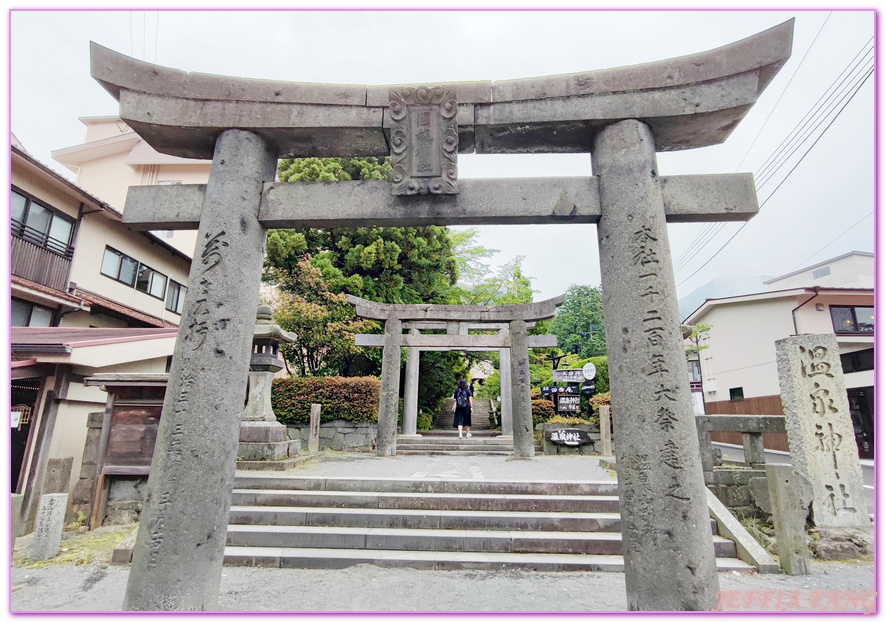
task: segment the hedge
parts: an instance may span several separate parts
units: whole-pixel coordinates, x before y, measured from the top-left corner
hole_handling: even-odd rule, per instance
[[[321,403],[321,422],[327,422],[339,419],[354,422],[377,422],[380,383],[378,379],[373,377],[291,377],[287,379],[274,379],[272,386],[271,400],[273,410],[279,422],[290,425],[307,425],[310,421],[310,407],[312,403]]]
[[[537,400],[531,400],[531,407],[534,425],[547,421],[556,415],[553,402],[546,399],[541,399]]]

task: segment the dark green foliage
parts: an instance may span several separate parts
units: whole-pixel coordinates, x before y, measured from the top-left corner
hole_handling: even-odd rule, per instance
[[[429,413],[434,413],[438,411],[443,401],[454,393],[458,380],[467,376],[468,370],[461,352],[440,352],[426,351],[421,354],[419,368],[418,408]]]
[[[606,354],[605,335],[603,325],[602,293],[600,288],[572,284],[567,290],[564,303],[557,311],[556,315],[550,323],[550,331],[558,337],[558,346],[565,353],[574,353],[582,357],[600,356]]]
[[[592,363],[596,369],[596,376],[594,380],[596,394],[605,393],[609,393],[609,382],[608,359],[606,356],[589,357],[586,362],[582,362],[581,366],[588,362]]]
[[[291,377],[286,379],[277,379],[273,381],[271,399],[274,412],[281,423],[293,425],[307,425],[310,421],[310,407],[312,403],[321,403],[321,423],[339,419],[355,422],[376,422],[379,397],[379,380],[371,377],[309,377],[303,378]]]
[[[422,412],[417,415],[417,430],[429,430],[433,428],[433,418],[431,414]]]

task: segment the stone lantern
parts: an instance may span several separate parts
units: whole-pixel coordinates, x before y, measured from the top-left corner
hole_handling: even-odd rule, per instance
[[[271,405],[271,387],[274,376],[284,366],[279,356],[279,344],[294,342],[294,335],[284,331],[277,325],[272,323],[272,309],[268,306],[259,306],[257,310],[252,352],[248,377],[248,392],[247,403],[241,414],[241,425],[239,438],[238,461],[278,461],[296,456],[300,449],[300,440],[287,440],[286,427],[277,421]]]

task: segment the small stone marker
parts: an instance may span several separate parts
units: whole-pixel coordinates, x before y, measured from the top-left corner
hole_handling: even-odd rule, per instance
[[[319,452],[319,446],[320,422],[321,405],[317,403],[311,403],[310,422],[310,427],[308,443],[308,452]]]
[[[16,537],[21,536],[22,524],[21,516],[23,500],[23,495],[21,494],[11,493],[11,551],[14,550]]]
[[[601,406],[599,410],[599,425],[601,437],[601,455],[609,457],[613,455],[610,419],[610,407],[606,406]]]
[[[801,498],[801,489],[792,466],[783,464],[769,464],[765,466],[772,517],[775,533],[780,566],[783,572],[789,575],[809,575],[809,551],[807,546],[805,525],[808,508],[803,505]]]
[[[812,489],[813,522],[818,527],[870,526],[864,496],[863,479],[849,409],[848,399],[840,361],[838,345],[834,334],[791,336],[776,342],[777,364],[792,462],[799,475],[810,482]]]
[[[32,560],[38,561],[47,560],[56,556],[59,550],[61,538],[64,527],[65,514],[68,498],[68,493],[50,493],[41,496],[36,516],[33,540],[30,547],[29,556]]]
[[[74,457],[54,457],[48,459],[41,492],[42,494],[65,493],[69,492]]]

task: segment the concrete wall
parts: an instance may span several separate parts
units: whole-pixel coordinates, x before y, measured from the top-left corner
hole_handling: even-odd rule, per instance
[[[824,287],[863,288],[875,288],[875,262],[872,254],[866,255],[852,255],[812,266],[806,269],[765,284],[769,291],[793,288],[818,286]],[[830,274],[817,278],[813,277],[816,270],[830,269]]]
[[[70,279],[82,288],[146,313],[176,324],[180,324],[180,316],[165,309],[165,301],[101,274],[101,267],[106,246],[110,246],[187,287],[188,280],[189,262],[154,242],[147,236],[132,231],[122,224],[96,213],[84,217],[76,244]],[[74,322],[71,318],[71,326],[90,326]]]
[[[774,341],[794,333],[791,311],[797,304],[794,299],[770,299],[761,301],[716,306],[698,322],[712,325],[707,342],[709,348],[701,352],[701,364],[706,402],[716,402],[730,399],[729,388],[742,387],[745,397],[765,396],[779,393]],[[710,383],[712,366],[714,383]]]
[[[874,301],[873,292],[862,296],[821,294],[798,309],[794,309],[813,295],[807,294],[795,297],[765,299],[712,306],[709,312],[695,321],[712,325],[704,343],[710,347],[699,353],[706,403],[730,400],[729,388],[742,387],[745,399],[780,394],[775,356],[775,341],[797,333],[833,333],[833,326],[830,311],[832,305],[870,306]],[[874,336],[846,336],[837,336],[841,354],[874,347]],[[846,375],[847,388],[865,387],[874,385],[874,371],[865,371]],[[818,303],[825,308],[820,311],[815,308]],[[793,320],[795,315],[797,324],[796,332]]]

